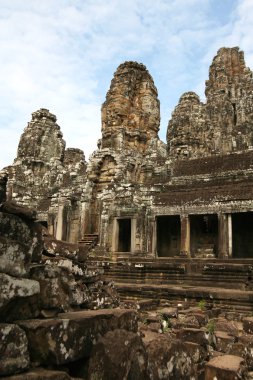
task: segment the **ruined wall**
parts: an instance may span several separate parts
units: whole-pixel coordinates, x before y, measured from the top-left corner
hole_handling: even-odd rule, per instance
[[[79,226],[81,205],[80,204],[83,182],[86,177],[86,165],[83,152],[79,149],[75,149],[71,148],[65,149],[65,143],[59,126],[56,122],[56,116],[45,109],[40,109],[32,114],[32,119],[28,124],[21,136],[18,148],[17,157],[14,161],[13,165],[7,168],[8,174],[7,192],[9,200],[15,201],[19,204],[35,208],[38,213],[38,218],[47,224],[51,233],[56,235],[57,229],[59,238],[70,241],[77,241],[80,236]]]
[[[237,211],[250,209],[251,185],[253,179],[252,164],[252,102],[253,81],[251,71],[245,66],[243,54],[238,48],[221,48],[214,59],[209,72],[209,79],[206,83],[206,103],[201,102],[197,94],[189,92],[182,95],[169,123],[167,135],[167,147],[158,137],[160,117],[159,102],[153,79],[144,65],[134,62],[126,62],[120,65],[116,71],[102,107],[102,136],[97,149],[92,155],[86,168],[83,151],[73,148],[65,149],[65,144],[55,116],[44,108],[34,113],[20,140],[17,157],[13,165],[7,168],[8,175],[2,174],[0,188],[5,188],[7,179],[7,196],[18,203],[36,208],[39,219],[47,224],[50,232],[59,239],[75,242],[88,234],[98,235],[100,248],[109,251],[117,249],[117,228],[125,224],[120,219],[131,219],[131,241],[127,240],[134,252],[155,252],[155,229],[157,216],[168,215],[186,216],[188,212],[200,214]]]

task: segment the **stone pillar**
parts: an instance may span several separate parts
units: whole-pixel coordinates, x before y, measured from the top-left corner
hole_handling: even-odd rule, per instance
[[[157,219],[149,216],[148,218],[147,216],[146,233],[146,239],[145,250],[147,254],[153,254],[151,255],[155,257],[156,255],[156,227]]]
[[[230,214],[227,215],[228,219],[228,256],[231,257],[232,257],[232,215]]]
[[[132,218],[131,221],[131,252],[135,252],[136,250],[136,218]]]
[[[118,250],[119,231],[119,226],[117,218],[114,218],[113,223],[112,240],[112,252],[114,252]]]
[[[150,220],[151,238],[151,250],[152,254],[155,258],[156,255],[157,243],[157,223],[156,225],[157,219],[153,219],[151,220]],[[149,250],[148,252],[150,252]]]
[[[98,242],[101,246],[105,247],[108,246],[108,237],[109,223],[109,219],[108,214],[104,213],[101,215],[100,224],[100,231],[98,239],[99,239]]]
[[[189,215],[181,215],[181,241],[180,256],[190,256],[190,222]]]
[[[62,240],[63,230],[63,222],[64,224],[63,218],[64,204],[59,204],[57,218],[56,236],[57,241],[58,240]]]
[[[227,258],[228,256],[228,215],[226,214],[219,214],[218,217],[218,257],[221,258]]]

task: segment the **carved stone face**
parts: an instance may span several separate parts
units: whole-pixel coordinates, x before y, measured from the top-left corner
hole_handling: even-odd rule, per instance
[[[146,68],[141,64],[134,62],[126,62],[118,68],[111,83],[111,87],[107,94],[105,102],[102,107],[102,146],[108,146],[107,138],[109,132],[111,146],[115,148],[119,147],[118,136],[119,129],[123,128],[125,133],[123,142],[125,147],[138,147],[139,143],[135,141],[141,139],[137,135],[141,132],[147,135],[146,142],[152,137],[157,136],[160,120],[160,104],[157,95],[157,91],[154,85],[153,80]]]

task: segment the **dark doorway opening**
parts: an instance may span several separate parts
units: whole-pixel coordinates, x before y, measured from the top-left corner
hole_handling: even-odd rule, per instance
[[[157,216],[157,253],[158,257],[171,257],[180,254],[181,234],[181,230],[180,215],[172,215],[170,216]]]
[[[118,251],[121,252],[130,252],[131,250],[131,219],[118,219],[119,234],[118,247]]]
[[[218,216],[215,214],[207,214],[203,215],[190,215],[190,231],[191,251],[191,255],[197,257],[207,257],[211,255],[217,256],[218,242]]]
[[[253,258],[253,212],[246,212],[244,213],[236,213],[232,214],[232,256],[236,258]]]
[[[39,222],[43,227],[48,228],[48,222],[46,221],[39,221]]]

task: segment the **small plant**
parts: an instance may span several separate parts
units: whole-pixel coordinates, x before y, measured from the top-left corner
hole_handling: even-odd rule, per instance
[[[171,323],[170,318],[167,317],[162,315],[161,313],[160,315],[160,321],[162,328],[162,333],[166,333],[170,330],[172,326]]]
[[[167,333],[171,328],[171,323],[169,319],[165,320],[165,319],[161,321],[162,328],[162,332],[165,333]]]
[[[209,333],[209,334],[213,334],[215,330],[215,324],[214,320],[209,320],[209,321],[206,326],[207,330]]]
[[[200,309],[200,310],[204,311],[206,307],[206,301],[203,299],[198,302],[198,306]]]

